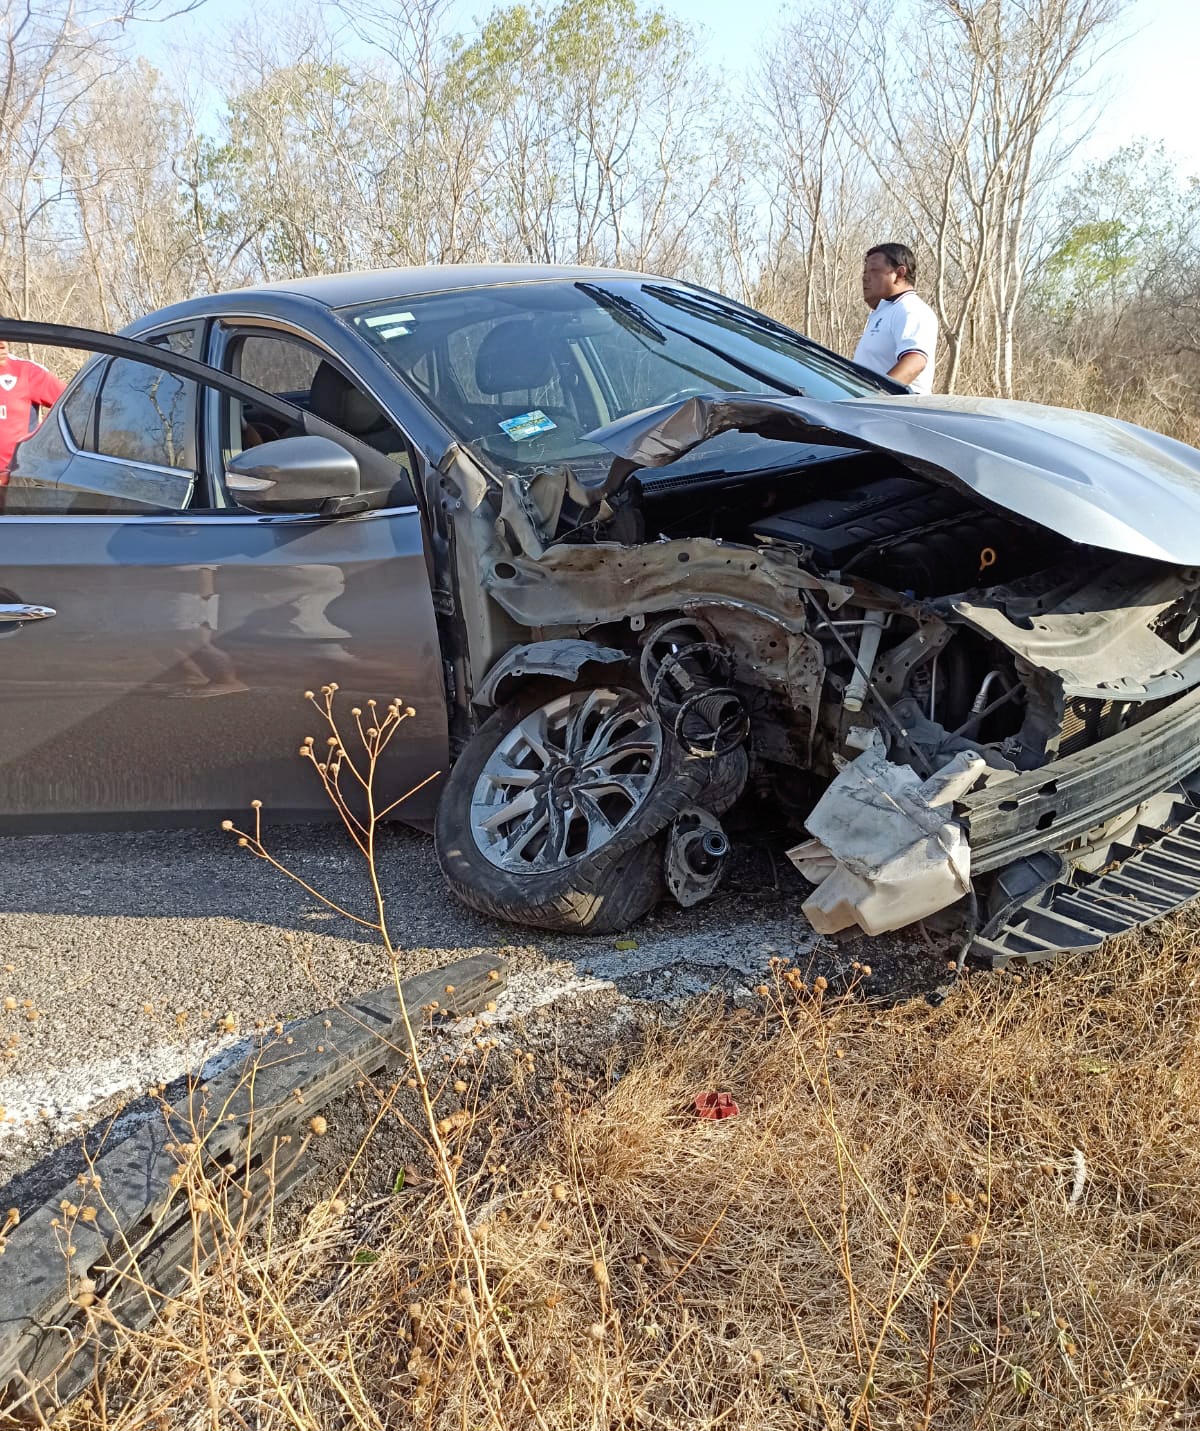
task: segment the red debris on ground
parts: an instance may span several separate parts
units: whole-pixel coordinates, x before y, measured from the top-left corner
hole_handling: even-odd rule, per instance
[[[697,1095],[694,1101],[694,1108],[698,1117],[711,1120],[721,1119],[738,1115],[739,1107],[730,1094],[723,1092],[705,1092]]]

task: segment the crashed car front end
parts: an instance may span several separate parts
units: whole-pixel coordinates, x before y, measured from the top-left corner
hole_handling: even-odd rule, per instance
[[[566,469],[508,481],[501,504],[478,514],[489,527],[480,589],[525,636],[482,688],[482,704],[494,704],[518,676],[622,668],[690,759],[737,769],[720,781],[718,809],[663,810],[672,891],[686,904],[714,888],[725,843],[719,818],[748,783],[808,830],[789,852],[815,888],[803,908],[818,931],[895,929],[957,904],[973,926],[975,950],[996,963],[1091,946],[1200,892],[1200,834],[1193,851],[1192,773],[1200,766],[1200,571],[1200,454],[1132,428],[1028,409],[1029,423],[1012,422],[1013,405],[933,404],[914,426],[902,400],[821,404],[790,399],[694,399],[590,435],[615,458],[590,480]],[[812,445],[802,470],[740,473],[734,482],[655,480],[655,469],[726,430]],[[1130,475],[1158,466],[1140,488]],[[548,653],[571,650],[566,668]]]

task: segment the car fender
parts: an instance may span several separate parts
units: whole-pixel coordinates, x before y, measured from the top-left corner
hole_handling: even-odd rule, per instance
[[[545,676],[569,682],[577,680],[588,666],[627,664],[631,659],[628,653],[620,649],[577,638],[565,638],[521,645],[510,650],[491,667],[473,697],[473,704],[485,708],[495,707],[508,698],[520,683],[532,676]]]

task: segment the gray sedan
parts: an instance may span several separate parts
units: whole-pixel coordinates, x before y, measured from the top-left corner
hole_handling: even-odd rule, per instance
[[[791,854],[815,888],[804,909],[817,929],[882,931],[954,907],[979,953],[997,963],[1086,946],[1189,899],[1200,887],[1194,772],[1200,731],[1200,452],[1120,422],[1031,405],[913,396],[744,306],[688,284],[601,269],[445,268],[333,276],[201,298],[147,317],[119,338],[44,325],[0,322],[0,338],[67,345],[93,353],[36,433],[18,447],[0,521],[0,815],[8,826],[226,817],[256,797],[278,816],[308,815],[319,803],[295,747],[315,729],[300,692],[335,681],[349,704],[400,696],[418,712],[381,776],[386,801],[438,773],[401,812],[434,832],[449,886],[476,908],[540,927],[612,930],[634,922],[668,891],[684,905],[712,894],[721,877],[731,810],[765,804],[799,839]]]

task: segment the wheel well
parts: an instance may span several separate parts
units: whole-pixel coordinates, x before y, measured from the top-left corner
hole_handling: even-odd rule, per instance
[[[592,679],[608,671],[618,680],[621,672],[632,671],[632,656],[621,649],[579,639],[564,639],[530,644],[512,649],[491,668],[475,695],[474,704],[485,709],[495,708],[512,699],[517,692],[534,683],[548,683],[570,687],[585,678]]]

